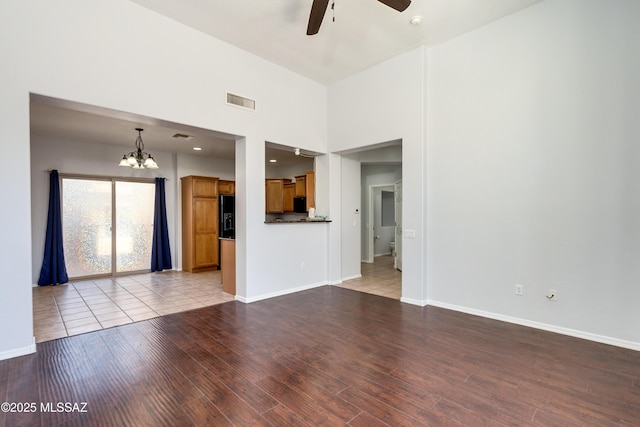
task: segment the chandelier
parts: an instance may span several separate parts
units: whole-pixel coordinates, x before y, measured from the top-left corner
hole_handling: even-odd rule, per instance
[[[134,169],[142,169],[146,168],[151,169],[157,169],[158,165],[150,154],[144,151],[144,144],[140,133],[145,129],[139,128],[134,129],[139,132],[135,142],[136,150],[124,155],[118,166],[131,167]]]

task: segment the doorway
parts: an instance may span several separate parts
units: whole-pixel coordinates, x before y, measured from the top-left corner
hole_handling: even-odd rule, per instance
[[[368,217],[366,224],[368,231],[367,248],[364,249],[367,254],[366,262],[373,263],[375,257],[385,255],[392,255],[392,249],[395,244],[395,224],[396,220],[395,205],[395,193],[393,184],[380,184],[369,186],[368,207]]]
[[[149,270],[150,266],[153,226],[155,187],[153,182],[148,180],[131,181],[113,178],[104,178],[61,176],[61,203],[65,256],[68,275],[71,279],[122,274]]]
[[[342,156],[340,165],[341,169],[342,234],[341,265],[342,280],[355,286],[366,285],[368,291],[361,287],[362,292],[377,292],[381,294],[392,291],[382,278],[382,273],[392,275],[394,286],[397,290],[393,297],[398,299],[401,295],[402,283],[402,272],[394,267],[394,258],[390,255],[391,249],[390,244],[386,244],[385,254],[378,257],[374,255],[383,253],[381,248],[377,252],[373,241],[378,233],[373,231],[374,216],[372,215],[370,186],[379,189],[385,187],[389,190],[395,192],[394,184],[403,179],[402,156],[402,139],[337,153]],[[389,230],[393,235],[396,229],[390,226]],[[374,273],[369,267],[376,268]],[[359,244],[354,240],[359,237]]]

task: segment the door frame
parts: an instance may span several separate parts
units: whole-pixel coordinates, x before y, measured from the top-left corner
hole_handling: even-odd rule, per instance
[[[151,269],[135,270],[129,270],[121,272],[117,271],[116,259],[117,255],[116,244],[117,225],[116,222],[116,182],[124,182],[148,184],[155,184],[155,178],[129,177],[123,177],[96,175],[65,173],[59,173],[59,181],[61,192],[61,203],[63,203],[63,196],[64,188],[63,179],[82,180],[110,182],[111,186],[111,271],[108,273],[103,273],[81,276],[70,277],[70,280],[75,281],[87,280],[97,278],[113,277],[124,276],[143,273],[149,273]],[[63,208],[61,204],[61,217]]]
[[[395,184],[394,182],[386,184],[374,184],[368,186],[368,202],[367,235],[367,258],[363,262],[369,263],[373,263],[375,258],[374,225],[374,189],[384,187],[389,187],[394,188],[395,193]]]

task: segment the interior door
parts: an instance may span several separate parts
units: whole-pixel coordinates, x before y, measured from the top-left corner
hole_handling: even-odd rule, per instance
[[[379,187],[374,190],[374,206],[374,256],[386,255],[390,253],[390,244],[395,238],[395,207],[394,186],[388,186],[386,187]]]
[[[395,254],[394,265],[397,270],[402,270],[402,180],[395,182],[394,189],[395,213]]]

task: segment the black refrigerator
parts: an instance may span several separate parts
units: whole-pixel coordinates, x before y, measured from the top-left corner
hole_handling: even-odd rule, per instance
[[[230,238],[235,239],[235,195],[219,195],[219,237],[224,238]]]

